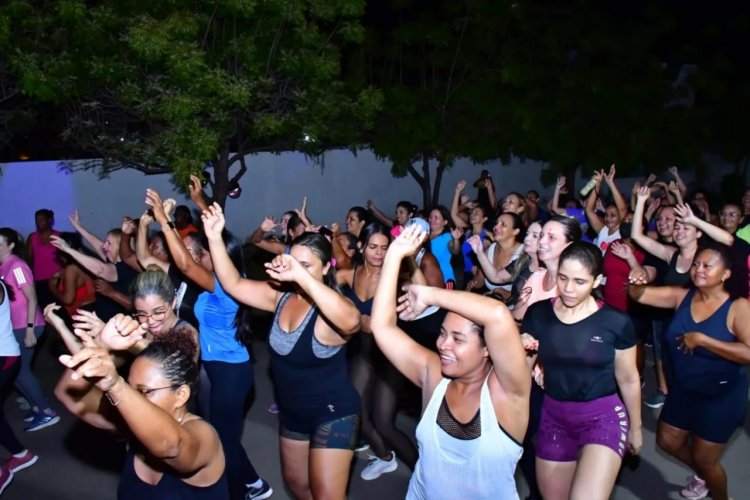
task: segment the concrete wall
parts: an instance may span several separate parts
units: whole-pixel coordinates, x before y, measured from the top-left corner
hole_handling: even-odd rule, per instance
[[[254,230],[265,215],[279,216],[285,211],[299,206],[304,195],[308,196],[308,213],[314,222],[328,224],[334,221],[344,222],[347,209],[354,205],[363,205],[371,198],[385,213],[391,213],[399,200],[406,199],[421,205],[421,190],[411,177],[396,179],[391,176],[389,164],[379,161],[368,151],[361,151],[356,156],[345,150],[326,152],[324,167],[297,153],[252,155],[248,159],[248,171],[240,182],[244,192],[238,200],[227,200],[228,227],[240,237],[244,237]],[[146,187],[156,188],[163,197],[175,197],[179,203],[191,204],[186,197],[176,192],[168,175],[147,176],[135,170],[123,170],[112,173],[109,178],[101,179],[92,171],[67,172],[56,161],[3,164],[0,180],[0,226],[10,226],[25,234],[34,230],[34,212],[40,208],[50,208],[56,213],[56,229],[71,230],[67,215],[77,208],[85,227],[101,235],[110,228],[119,226],[122,215],[137,217],[145,210],[144,195]],[[546,196],[551,195],[551,188],[543,189],[539,181],[542,164],[515,160],[509,165],[502,165],[498,162],[478,166],[466,160],[460,160],[444,175],[441,196],[443,203],[449,204],[457,180],[464,179],[471,185],[485,167],[490,170],[496,183],[499,196],[510,191],[525,192],[533,187]],[[633,179],[621,179],[620,186],[629,193]],[[586,179],[577,179],[577,187],[581,187]],[[475,190],[471,187],[469,191],[473,197]],[[692,179],[687,173],[686,183]]]

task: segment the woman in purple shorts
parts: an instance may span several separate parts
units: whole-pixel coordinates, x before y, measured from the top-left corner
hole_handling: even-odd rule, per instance
[[[538,350],[534,366],[535,380],[546,389],[536,444],[536,467],[538,484],[545,500],[568,499],[609,499],[625,452],[639,453],[642,443],[640,400],[640,380],[636,365],[635,330],[627,315],[605,305],[592,295],[602,278],[602,252],[590,243],[574,242],[563,251],[560,257],[557,281],[559,297],[539,302],[531,306],[524,318],[522,329],[525,348]],[[624,401],[617,395],[618,386]]]

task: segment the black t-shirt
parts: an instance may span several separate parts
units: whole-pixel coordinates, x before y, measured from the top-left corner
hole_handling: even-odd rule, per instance
[[[562,401],[585,402],[613,394],[617,391],[614,362],[615,358],[615,351],[627,349],[635,345],[635,330],[631,321],[627,315],[606,305],[590,316],[573,324],[566,324],[559,320],[553,309],[552,299],[534,303],[525,315],[521,331],[535,337],[539,343],[538,359],[544,368],[544,380],[546,393],[555,400]]]
[[[130,288],[138,273],[122,260],[114,264],[117,272],[117,280],[111,284],[112,288],[116,291],[126,295],[130,295]],[[122,313],[126,314],[130,312],[113,300],[100,294],[97,294],[95,306],[95,312],[104,323],[117,314]]]
[[[733,244],[731,248],[732,252],[732,272],[727,284],[727,288],[733,297],[742,297],[747,298],[750,292],[750,287],[748,279],[748,256],[750,256],[750,244],[744,240],[735,235]]]
[[[167,272],[168,276],[173,284],[175,289],[177,302],[177,311],[178,317],[186,321],[198,330],[199,325],[194,313],[194,306],[198,297],[203,290],[178,270],[176,265],[170,263]]]

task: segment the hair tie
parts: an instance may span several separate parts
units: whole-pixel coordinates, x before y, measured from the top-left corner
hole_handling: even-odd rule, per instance
[[[331,258],[330,262],[331,266],[333,266],[335,268],[337,263],[335,258]]]

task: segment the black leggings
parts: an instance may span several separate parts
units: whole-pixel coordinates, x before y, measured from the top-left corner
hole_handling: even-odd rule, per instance
[[[387,360],[377,348],[371,335],[360,333],[358,350],[354,353],[350,361],[350,371],[353,384],[360,394],[362,401],[362,434],[370,445],[374,454],[379,458],[387,456],[391,449],[410,469],[414,468],[419,454],[411,439],[394,425],[398,408],[399,394],[407,381]]]
[[[20,356],[6,357],[8,356],[0,356],[0,444],[4,447],[12,454],[18,454],[22,452],[26,449],[19,441],[5,418],[3,407],[3,403],[8,391],[11,387],[20,367]]]

